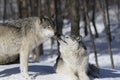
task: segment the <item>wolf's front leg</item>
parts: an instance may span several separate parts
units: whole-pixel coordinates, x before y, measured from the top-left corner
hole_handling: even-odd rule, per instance
[[[23,77],[27,80],[31,80],[31,78],[28,73],[28,61],[29,53],[29,49],[27,48],[22,48],[20,52],[20,71]]]

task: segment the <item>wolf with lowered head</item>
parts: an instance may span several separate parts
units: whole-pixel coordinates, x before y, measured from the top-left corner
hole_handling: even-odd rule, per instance
[[[27,80],[31,80],[31,78],[28,73],[28,61],[29,53],[36,47],[48,39],[54,36],[55,32],[54,30],[54,26],[52,20],[46,17],[30,17],[28,18],[21,19],[13,21],[12,21],[8,23],[1,23],[0,26],[0,64],[5,64],[10,62],[11,60],[11,63],[13,59],[10,59],[13,57],[17,55],[18,53],[20,56],[20,69],[21,73],[25,78]]]

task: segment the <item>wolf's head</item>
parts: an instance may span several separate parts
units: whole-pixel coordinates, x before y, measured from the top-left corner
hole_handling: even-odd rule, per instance
[[[74,50],[78,49],[80,44],[81,38],[81,37],[74,38],[76,37],[72,36],[64,35],[66,36],[60,36],[57,38],[60,45],[60,49],[69,50]]]
[[[39,33],[43,36],[49,38],[55,35],[55,28],[54,30],[55,26],[54,23],[50,18],[46,17],[40,17],[38,21],[37,22]]]

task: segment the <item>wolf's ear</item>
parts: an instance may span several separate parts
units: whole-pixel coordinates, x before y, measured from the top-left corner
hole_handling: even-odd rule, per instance
[[[82,39],[82,36],[78,36],[76,39],[79,41],[83,40]]]
[[[41,23],[45,21],[47,21],[45,20],[49,17],[45,16],[40,16],[40,19]]]
[[[54,14],[50,16],[50,21],[53,25],[55,30],[56,30],[56,15]]]
[[[54,14],[53,13],[50,17],[51,20],[54,21],[55,21],[55,19],[56,15]]]
[[[56,16],[56,15],[54,14],[50,16],[50,20],[55,23],[54,24],[55,26]]]

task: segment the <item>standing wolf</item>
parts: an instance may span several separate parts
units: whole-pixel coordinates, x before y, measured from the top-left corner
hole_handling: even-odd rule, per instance
[[[88,66],[88,58],[89,58],[84,46],[82,42],[81,43],[81,38],[77,38],[77,39],[73,37],[67,36],[60,36],[58,39],[59,44],[60,44],[59,48],[60,54],[57,60],[57,63],[55,64],[56,72],[59,73],[66,75],[68,75],[71,79],[72,80],[90,80],[87,74]]]
[[[31,17],[27,18],[18,20],[16,20],[14,24],[13,21],[12,21],[8,23],[6,23],[0,24],[0,64],[10,63],[8,62],[12,61],[12,57],[13,55],[13,59],[17,54],[20,54],[20,70],[22,74],[27,80],[31,80],[31,78],[28,73],[28,61],[29,53],[36,47],[51,37],[54,36],[54,30],[53,28],[54,26],[52,22],[49,18],[43,17],[42,18],[36,17]]]

